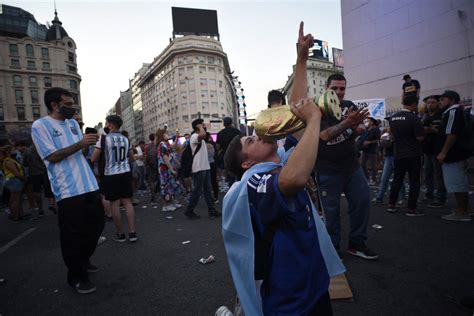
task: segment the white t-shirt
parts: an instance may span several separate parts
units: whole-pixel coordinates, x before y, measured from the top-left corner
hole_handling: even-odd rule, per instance
[[[205,170],[210,170],[210,166],[208,156],[207,148],[206,144],[204,140],[201,140],[201,147],[197,153],[195,155],[193,161],[192,169],[192,173],[194,173]],[[193,135],[192,133],[190,140],[191,150],[194,155],[194,153],[199,143],[198,137],[198,133],[194,133]]]
[[[128,139],[119,132],[112,132],[101,137],[105,137],[105,148],[101,148],[101,140],[100,138],[96,145],[96,148],[100,149],[104,152],[105,162],[105,168],[104,173],[106,176],[120,174],[130,172],[130,167],[128,159],[129,145]]]
[[[136,157],[136,166],[140,167],[144,166],[144,161],[143,161],[139,159],[143,157],[143,152],[140,146],[137,146],[136,149],[137,152]]]

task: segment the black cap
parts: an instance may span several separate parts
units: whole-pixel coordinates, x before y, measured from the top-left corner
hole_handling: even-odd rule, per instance
[[[450,90],[445,90],[440,96],[440,98],[445,97],[447,97],[453,100],[454,100],[455,103],[459,103],[460,101],[460,96],[456,91]]]
[[[370,119],[377,127],[379,124],[379,122],[376,118],[372,117],[368,117],[368,119]]]
[[[440,96],[438,95],[430,95],[426,97],[423,99],[423,102],[427,102],[428,99],[433,98],[437,100],[438,102],[440,98]]]
[[[233,123],[232,118],[228,117],[225,117],[223,120],[223,125],[227,127],[228,126],[229,126]]]
[[[406,74],[403,76],[403,80],[406,80],[411,78],[412,77],[408,74]]]
[[[116,115],[110,115],[106,117],[106,122],[112,123],[115,124],[120,128],[122,126],[123,122],[120,116]]]

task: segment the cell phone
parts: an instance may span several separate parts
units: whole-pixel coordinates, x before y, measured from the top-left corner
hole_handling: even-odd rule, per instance
[[[169,139],[168,141],[171,146],[174,142],[172,139]]]
[[[86,127],[85,132],[85,134],[97,134],[97,130],[94,128],[90,127]]]
[[[178,144],[181,145],[185,143],[186,141],[185,137],[183,136],[181,137],[179,137],[178,140]]]

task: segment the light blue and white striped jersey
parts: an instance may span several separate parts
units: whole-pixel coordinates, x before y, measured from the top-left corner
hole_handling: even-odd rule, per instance
[[[54,119],[49,115],[35,121],[32,126],[32,138],[35,145],[40,156],[44,161],[47,169],[53,193],[55,197],[56,201],[98,190],[98,185],[91,168],[81,150],[56,163],[50,163],[46,158],[58,150],[68,147],[82,140],[83,136],[77,122],[72,119],[63,121]]]
[[[105,142],[104,147],[106,148],[101,148],[101,140],[97,141],[96,148],[100,149],[104,152],[105,166],[104,175],[108,176],[111,175],[115,175],[130,172],[130,165],[128,159],[128,155],[130,147],[128,138],[124,136],[119,132],[112,132],[101,137],[105,137]]]

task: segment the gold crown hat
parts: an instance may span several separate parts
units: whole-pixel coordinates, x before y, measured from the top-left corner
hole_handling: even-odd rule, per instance
[[[255,121],[255,130],[257,135],[265,141],[274,141],[283,138],[304,128],[305,124],[292,113],[288,105],[284,105],[262,111],[257,117]],[[315,98],[314,101],[321,109],[323,116],[333,117],[337,120],[341,120],[342,116],[339,99],[333,90],[326,90],[319,98]]]

